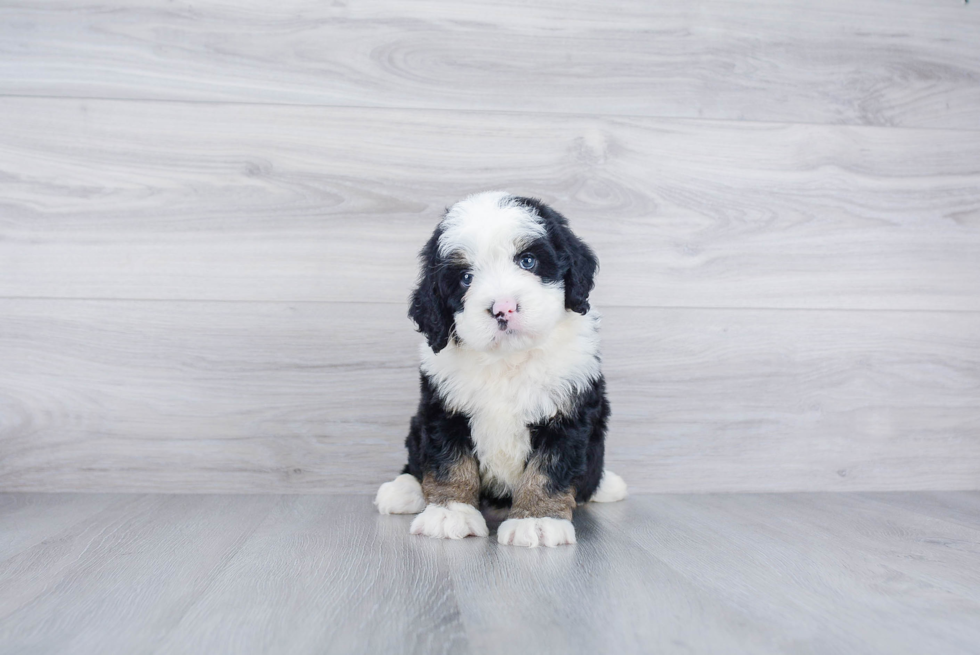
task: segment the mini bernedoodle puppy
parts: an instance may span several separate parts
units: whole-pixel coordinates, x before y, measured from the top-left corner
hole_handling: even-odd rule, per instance
[[[588,302],[598,264],[593,251],[570,231],[565,217],[537,200],[493,191],[470,196],[450,208],[421,252],[421,280],[411,299],[409,315],[426,338],[421,350],[421,399],[407,437],[408,463],[401,476],[380,486],[375,503],[381,514],[417,514],[410,533],[445,539],[489,535],[480,507],[511,507],[498,532],[499,543],[530,547],[576,543],[571,511],[577,503],[618,501],[626,497],[626,484],[619,476],[603,469],[604,441],[609,411],[600,364],[598,332],[599,317]]]

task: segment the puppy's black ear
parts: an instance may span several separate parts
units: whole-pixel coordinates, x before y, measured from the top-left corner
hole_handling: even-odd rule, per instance
[[[594,286],[594,280],[598,267],[598,260],[593,251],[567,227],[564,223],[561,228],[564,233],[565,250],[569,256],[569,268],[564,277],[565,297],[565,305],[567,310],[574,311],[583,315],[587,314],[590,308],[588,297]]]
[[[425,335],[429,346],[437,353],[447,346],[454,322],[454,313],[447,297],[447,290],[443,289],[442,263],[438,251],[438,241],[442,230],[438,228],[420,252],[419,256],[421,268],[418,286],[412,294],[408,316],[416,325],[418,330]]]
[[[539,200],[533,198],[517,197],[517,201],[538,215],[544,224],[559,261],[565,271],[562,277],[564,284],[566,309],[585,315],[591,309],[587,298],[594,286],[594,280],[598,267],[598,259],[592,250],[572,232],[565,217]]]

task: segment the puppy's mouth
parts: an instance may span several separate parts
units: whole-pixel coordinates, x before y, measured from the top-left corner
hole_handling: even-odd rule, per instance
[[[511,319],[510,321],[504,320],[498,320],[486,347],[489,351],[506,352],[511,352],[516,349],[521,350],[527,348],[536,337],[518,320]]]
[[[494,317],[495,327],[491,339],[495,342],[503,342],[508,341],[512,338],[524,335],[524,329],[519,320],[514,318],[509,319]]]
[[[521,339],[530,336],[528,332],[519,325],[515,325],[513,321],[509,322],[505,321],[497,321],[497,329],[494,334],[493,341],[499,343],[508,342],[514,339]]]
[[[506,318],[494,317],[496,324],[496,335],[499,339],[505,335],[518,335],[525,333],[525,326],[520,318],[516,317]]]

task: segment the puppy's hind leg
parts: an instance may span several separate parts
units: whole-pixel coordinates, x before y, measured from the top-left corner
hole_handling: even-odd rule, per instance
[[[382,484],[377,493],[374,503],[381,514],[417,514],[423,511],[426,505],[421,485],[413,475],[407,473],[398,476],[392,481]]]
[[[627,486],[624,480],[618,475],[608,470],[604,470],[602,478],[598,487],[591,497],[589,501],[602,503],[619,501],[624,499],[628,496]]]

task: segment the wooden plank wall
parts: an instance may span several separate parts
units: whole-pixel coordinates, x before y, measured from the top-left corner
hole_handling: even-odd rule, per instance
[[[0,3],[0,491],[370,491],[402,466],[402,438],[415,402],[417,336],[404,314],[418,250],[446,205],[471,192],[501,188],[542,198],[566,213],[603,262],[594,302],[604,313],[604,355],[614,410],[608,461],[638,491],[980,489],[980,12],[961,1],[778,2],[765,0],[630,2],[337,2],[80,2],[39,0]]]

